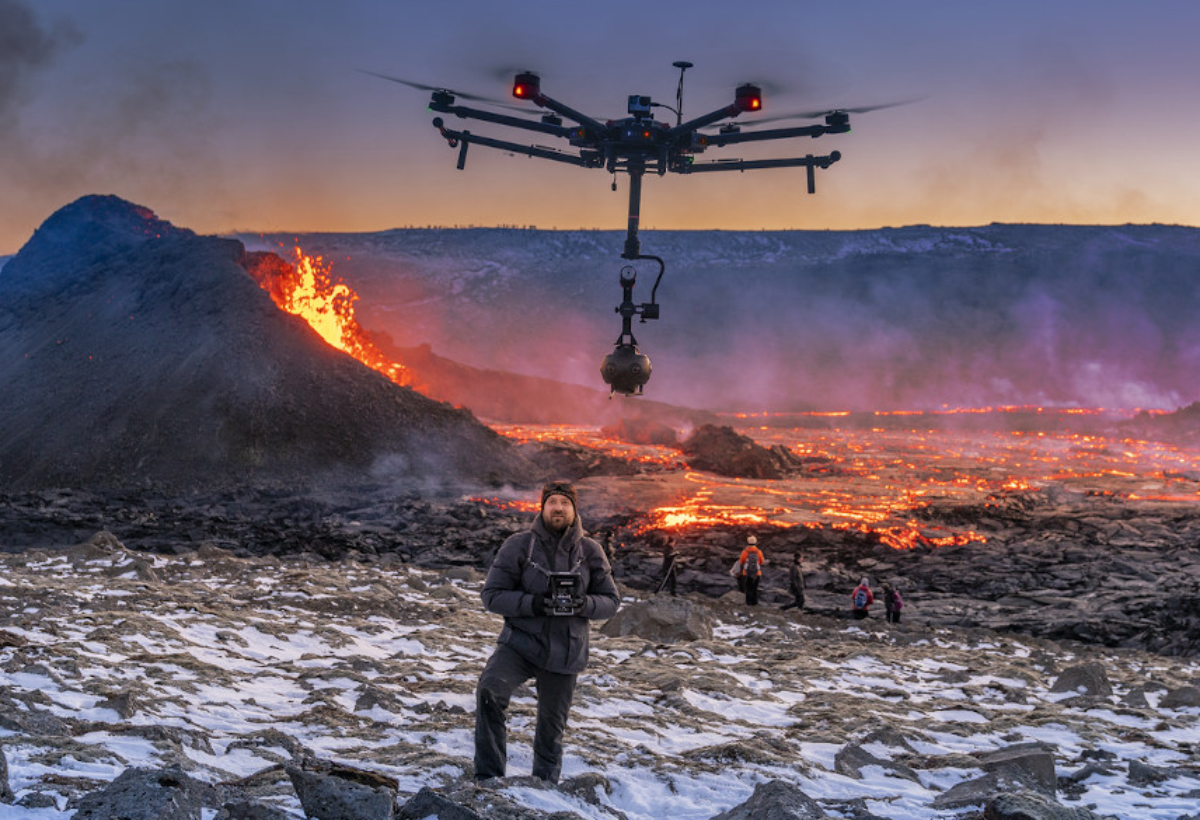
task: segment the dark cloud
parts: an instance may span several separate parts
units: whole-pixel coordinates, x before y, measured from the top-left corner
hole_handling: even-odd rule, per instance
[[[61,25],[48,30],[40,24],[30,6],[17,0],[0,0],[0,125],[14,119],[18,107],[27,97],[29,80],[37,71],[50,64],[57,53],[79,42],[82,36],[72,27]]]

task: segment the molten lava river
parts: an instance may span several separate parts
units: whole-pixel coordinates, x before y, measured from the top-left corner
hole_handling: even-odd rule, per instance
[[[914,511],[934,503],[984,504],[1009,494],[1056,487],[1069,493],[1109,496],[1136,502],[1195,504],[1200,498],[1200,454],[1158,443],[1110,437],[1095,431],[1111,429],[1123,414],[1097,410],[1015,407],[903,413],[834,413],[738,415],[726,422],[765,447],[781,446],[799,461],[800,469],[789,478],[777,480],[734,479],[689,470],[680,451],[669,447],[631,445],[605,438],[596,427],[492,425],[501,433],[518,441],[561,440],[641,463],[639,475],[585,479],[587,507],[609,512],[650,510],[644,529],[664,530],[712,527],[833,527],[873,532],[893,547],[962,544],[986,539],[972,530],[948,531],[915,520]],[[384,356],[355,318],[356,292],[333,277],[328,263],[294,248],[295,263],[257,267],[251,272],[281,309],[303,317],[326,341],[400,384],[424,390],[405,366]]]
[[[597,428],[554,426],[495,426],[501,433],[518,440],[563,440],[643,463],[644,474],[584,480],[588,501],[605,510],[627,508],[651,510],[645,529],[669,530],[711,526],[851,528],[874,533],[893,547],[937,546],[987,540],[972,530],[947,531],[913,519],[913,511],[939,501],[966,505],[987,503],[1005,495],[1056,487],[1068,493],[1183,504],[1200,502],[1200,455],[1163,444],[1063,431],[1009,430],[1011,413],[1001,410],[976,411],[969,431],[919,426],[922,418],[941,418],[944,414],[909,414],[910,425],[810,427],[811,418],[771,416],[767,425],[746,417],[728,419],[729,424],[767,448],[782,445],[802,462],[802,469],[792,477],[776,480],[739,479],[688,470],[679,451],[668,447],[632,445],[604,438]],[[1059,427],[1065,415],[1083,412],[1096,416],[1104,411],[1035,411],[1047,427]]]

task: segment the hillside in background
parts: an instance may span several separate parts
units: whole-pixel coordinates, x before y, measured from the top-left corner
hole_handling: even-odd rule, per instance
[[[1200,229],[1166,226],[1109,226],[991,225],[973,228],[914,227],[850,232],[642,232],[642,252],[664,257],[668,267],[657,294],[662,320],[633,326],[639,343],[655,364],[647,398],[706,410],[905,409],[1023,404],[1172,409],[1200,398],[1195,378],[1200,366]],[[600,387],[599,363],[618,337],[622,232],[501,229],[405,229],[366,234],[243,235],[248,247],[277,249],[298,243],[307,253],[322,254],[362,298],[358,313],[365,326],[388,333],[401,348],[428,343],[436,353],[467,364]],[[647,303],[656,267],[644,262],[634,300]]]
[[[88,196],[57,211],[0,272],[0,485],[7,487],[141,485],[149,481],[181,486],[251,479],[297,481],[332,472],[430,482],[453,481],[504,483],[524,476],[529,466],[510,444],[468,413],[397,385],[326,344],[304,321],[279,311],[244,268],[245,248],[235,240],[200,236],[160,220],[149,210],[114,197]]]

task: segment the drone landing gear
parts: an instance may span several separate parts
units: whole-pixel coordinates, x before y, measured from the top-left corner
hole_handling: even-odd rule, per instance
[[[627,265],[620,271],[620,281],[623,291],[623,302],[614,310],[622,316],[622,331],[616,342],[614,351],[605,356],[601,365],[601,377],[610,387],[610,399],[615,392],[628,396],[641,396],[643,388],[650,378],[652,367],[649,357],[640,352],[632,332],[632,320],[635,315],[641,315],[641,321],[659,318],[659,307],[655,301],[657,288],[665,269],[665,264],[660,258],[652,256],[638,256],[639,259],[651,259],[659,264],[659,273],[652,291],[651,302],[638,305],[633,302],[633,289],[636,282],[637,272],[633,266]]]

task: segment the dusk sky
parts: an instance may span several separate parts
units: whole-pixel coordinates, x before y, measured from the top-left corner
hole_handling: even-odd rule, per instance
[[[0,0],[0,254],[15,253],[50,212],[87,193],[115,193],[193,231],[370,231],[402,226],[519,224],[550,228],[624,228],[625,180],[614,195],[609,174],[473,147],[464,173],[455,169],[456,155],[430,125],[428,94],[366,75],[359,68],[504,99],[514,70],[538,70],[545,93],[601,119],[624,116],[626,96],[637,93],[674,105],[677,60],[690,60],[683,107],[689,117],[726,105],[739,81],[759,81],[767,88],[764,117],[794,111],[920,100],[852,117],[853,133],[774,144],[765,151],[731,147],[701,157],[795,156],[839,150],[844,159],[817,177],[817,195],[807,196],[803,169],[646,179],[642,223],[649,228],[728,229],[849,229],[916,224],[969,225],[1003,222],[1200,224],[1200,108],[1194,88],[1200,76],[1200,4],[1192,0],[1005,0],[851,0],[817,3],[800,0],[575,3],[549,0],[426,2],[367,0]],[[473,122],[472,131],[522,140],[518,133]]]

